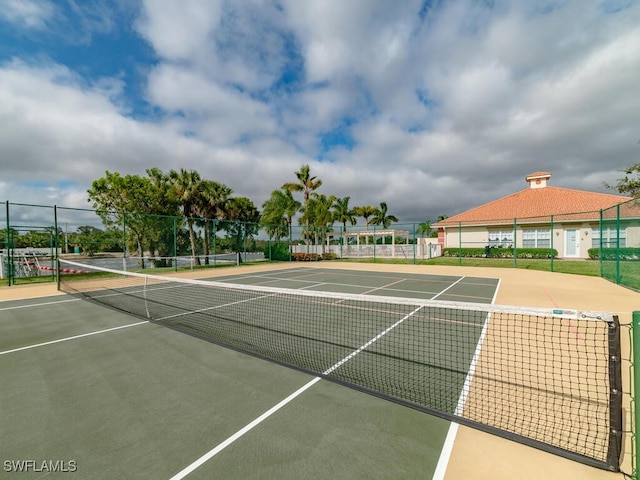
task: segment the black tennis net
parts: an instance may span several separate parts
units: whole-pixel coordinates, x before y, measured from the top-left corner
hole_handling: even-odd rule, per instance
[[[194,336],[331,380],[402,404],[600,468],[618,471],[621,447],[622,406],[619,319],[609,313],[528,308],[273,288],[149,275],[99,268],[61,260],[59,271],[81,272],[60,275],[62,290]]]

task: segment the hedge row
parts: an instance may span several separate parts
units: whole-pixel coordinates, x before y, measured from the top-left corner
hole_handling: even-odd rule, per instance
[[[312,261],[329,260],[333,260],[337,258],[336,253],[328,252],[323,254],[309,253],[292,253],[292,261]]]
[[[487,249],[483,247],[481,248],[445,248],[443,251],[443,256],[448,257],[473,257],[482,258],[486,257],[495,258],[514,258],[514,248],[491,248]],[[530,259],[545,259],[558,256],[557,250],[545,248],[519,248],[516,250],[517,258]]]
[[[592,248],[587,251],[590,259],[615,260],[640,260],[640,248],[634,247],[627,247],[618,249],[614,248],[605,248],[601,249],[597,248]]]

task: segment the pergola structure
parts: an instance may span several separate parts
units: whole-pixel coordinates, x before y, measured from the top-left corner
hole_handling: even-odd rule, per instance
[[[368,243],[368,237],[373,237],[373,244],[375,244],[376,238],[381,237],[383,238],[383,245],[385,237],[391,236],[392,240],[391,245],[396,245],[396,238],[406,238],[405,244],[409,244],[410,232],[401,230],[373,230],[369,231],[365,230],[366,231],[355,231],[338,233],[334,232],[328,233],[327,238],[327,245],[329,245],[330,239],[338,237],[346,237],[348,241],[344,244],[349,244],[348,240],[351,236],[356,238],[356,245],[361,245],[361,238],[364,237]]]

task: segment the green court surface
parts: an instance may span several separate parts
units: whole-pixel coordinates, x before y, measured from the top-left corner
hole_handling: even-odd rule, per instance
[[[22,301],[0,302],[0,449],[2,478],[180,479],[418,479],[439,478],[448,456],[445,440],[451,423],[425,413],[272,363],[67,295]],[[298,268],[215,278],[219,281],[310,290],[402,297],[491,303],[498,285],[498,279]]]

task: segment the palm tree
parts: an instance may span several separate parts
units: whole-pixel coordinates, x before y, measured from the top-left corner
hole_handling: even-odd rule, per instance
[[[416,233],[420,235],[422,238],[426,238],[430,237],[433,231],[431,227],[431,222],[427,220],[427,221],[423,222],[419,224],[417,230],[416,228]]]
[[[373,216],[371,223],[375,225],[380,225],[386,229],[390,226],[392,222],[398,222],[398,218],[393,215],[387,215],[388,209],[386,202],[380,202],[380,208],[376,210]]]
[[[198,209],[199,216],[202,217],[202,225],[204,228],[204,246],[205,264],[209,265],[209,256],[212,233],[215,227],[215,219],[224,217],[226,212],[230,196],[233,192],[231,188],[219,182],[208,180],[203,180],[201,184]]]
[[[346,228],[347,222],[354,226],[357,222],[354,210],[349,207],[350,196],[347,196],[343,198],[336,198],[333,205],[334,213],[334,219],[342,224],[343,228],[342,229],[343,239],[346,234]]]
[[[322,185],[322,181],[315,176],[311,176],[309,164],[302,166],[299,171],[295,172],[298,182],[288,183],[283,184],[281,188],[290,191],[290,192],[299,191],[303,192],[304,210],[306,211],[308,207],[311,192],[315,191]],[[308,216],[307,215],[306,231],[309,232]],[[308,245],[308,239],[307,240],[307,247]]]
[[[364,206],[355,207],[353,211],[356,216],[364,218],[367,232],[368,232],[368,227],[370,223],[369,218],[376,214],[377,209],[372,206],[368,205]],[[366,236],[366,242],[368,245],[368,236]]]
[[[290,235],[290,231],[293,217],[301,209],[301,203],[294,199],[290,190],[283,189],[273,191],[270,198],[263,205],[263,213],[261,219],[261,224],[267,231],[271,237],[275,236],[277,240],[286,235]]]
[[[195,257],[196,265],[200,265],[200,260],[196,253],[196,246],[195,233],[193,228],[194,222],[194,217],[197,213],[197,205],[201,203],[199,199],[200,191],[202,180],[198,172],[193,170],[189,171],[182,169],[178,172],[172,169],[169,173],[169,177],[175,193],[182,207],[183,215],[187,218],[187,222],[190,240],[192,256]]]
[[[322,243],[324,253],[326,235],[335,218],[331,209],[336,199],[333,195],[327,197],[326,195],[322,194],[312,193],[311,198],[308,205],[309,207],[305,212],[303,217],[307,224],[311,223],[314,227],[314,232],[316,236],[316,244],[318,244],[318,233],[320,233],[320,243]]]
[[[362,217],[365,221],[365,226],[367,227],[367,231],[370,223],[369,218],[375,215],[377,209],[372,206],[369,205],[365,206],[360,206],[353,209],[355,216]]]
[[[245,197],[235,197],[228,200],[226,214],[226,219],[221,223],[221,227],[226,230],[228,238],[231,240],[231,245],[234,252],[237,252],[237,260],[238,264],[242,262],[242,257],[241,253],[248,238],[252,237],[258,233],[258,225],[260,221],[260,213],[251,200]]]

